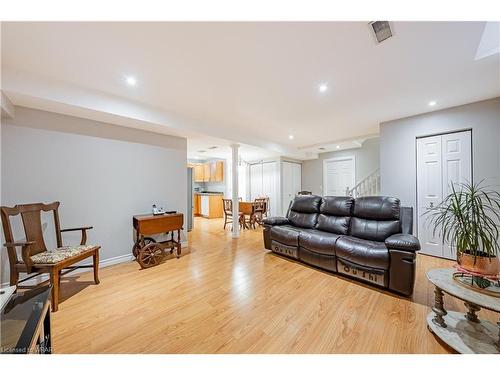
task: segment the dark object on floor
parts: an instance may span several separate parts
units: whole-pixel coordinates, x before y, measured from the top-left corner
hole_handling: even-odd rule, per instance
[[[412,295],[414,286],[416,253],[420,248],[419,240],[412,235],[412,207],[400,207],[399,199],[390,197],[378,196],[357,198],[347,197],[323,197],[312,195],[297,195],[290,206],[288,217],[273,217],[264,219],[264,242],[265,248],[306,263],[332,272],[336,272],[377,285],[407,296]]]
[[[45,285],[31,290],[13,294],[1,312],[0,319],[0,349],[0,353],[5,354],[51,354],[52,351],[51,336],[50,302],[51,290],[50,286]]]
[[[54,312],[58,310],[60,277],[79,268],[89,268],[93,267],[95,284],[99,284],[98,271],[100,246],[86,245],[87,235],[86,231],[93,228],[89,226],[67,229],[60,229],[58,210],[60,202],[54,202],[49,204],[38,203],[17,205],[13,207],[1,206],[1,216],[6,243],[4,245],[8,251],[10,270],[10,285],[16,285],[43,273],[49,273],[52,287],[52,308]],[[52,211],[54,220],[57,248],[53,250],[48,251],[44,240],[41,219],[41,211],[47,212]],[[16,242],[13,235],[10,217],[21,215],[26,241]],[[81,231],[82,235],[80,245],[76,246],[63,246],[62,232]],[[88,257],[93,257],[93,266],[72,266]],[[16,247],[21,247],[21,261],[17,257]],[[25,279],[19,280],[20,271],[29,275]]]

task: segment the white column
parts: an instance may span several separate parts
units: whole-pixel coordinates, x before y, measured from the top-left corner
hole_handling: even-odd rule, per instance
[[[232,236],[234,238],[239,238],[239,212],[238,181],[238,177],[239,155],[239,144],[231,144],[232,154],[232,204],[233,210],[232,217],[233,215]]]

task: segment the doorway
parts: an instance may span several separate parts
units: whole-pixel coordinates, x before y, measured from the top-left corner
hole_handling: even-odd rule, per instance
[[[326,196],[345,196],[347,191],[355,186],[355,156],[350,156],[348,157],[333,158],[324,160],[323,165],[323,194]]]
[[[451,186],[466,182],[472,183],[472,130],[451,133],[417,138],[416,168],[417,172],[417,224],[418,235],[421,245],[421,253],[449,259],[457,259],[455,250],[443,242],[438,233],[434,234],[428,218],[429,214],[424,214],[428,209],[437,206],[451,191]]]

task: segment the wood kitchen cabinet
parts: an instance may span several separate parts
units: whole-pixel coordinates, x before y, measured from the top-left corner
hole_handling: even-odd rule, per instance
[[[194,203],[195,201],[194,210],[194,214],[200,216],[211,219],[214,218],[219,218],[223,217],[222,199],[222,195],[208,194],[195,194]]]
[[[203,163],[194,165],[194,182],[224,182],[224,161],[220,160],[221,161],[216,161]]]
[[[203,182],[207,182],[211,181],[210,176],[211,176],[210,171],[210,163],[204,163],[203,165],[202,163],[203,169]]]
[[[193,197],[193,214],[196,216],[200,216],[201,214],[201,198],[199,194],[194,194]]]
[[[194,166],[194,181],[197,182],[204,182],[204,169],[203,164],[197,164],[195,165]]]
[[[212,163],[211,170],[211,181],[218,182],[223,182],[224,180],[224,161],[217,161]]]

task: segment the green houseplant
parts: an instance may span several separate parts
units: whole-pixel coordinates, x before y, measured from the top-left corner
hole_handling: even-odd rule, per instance
[[[483,275],[496,275],[500,273],[500,262],[498,256],[500,249],[499,239],[500,231],[499,227],[500,219],[500,195],[498,191],[488,189],[482,181],[476,184],[467,183],[451,185],[451,193],[438,205],[428,210],[430,220],[434,227],[433,230],[434,234],[439,233],[443,240],[457,250],[457,261],[461,267],[469,271]]]

